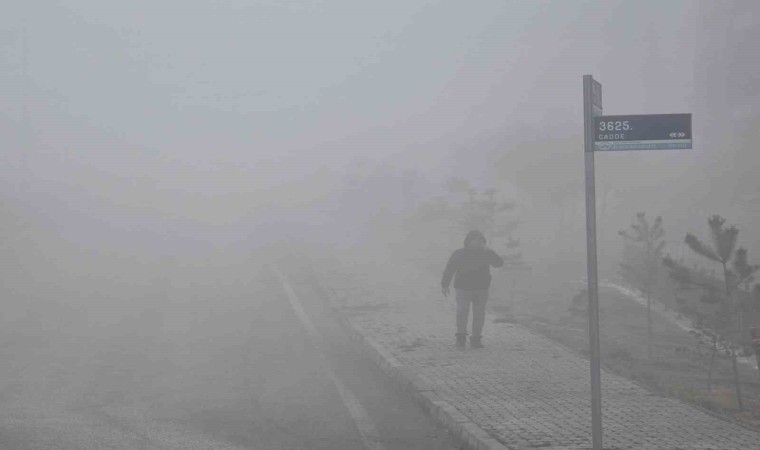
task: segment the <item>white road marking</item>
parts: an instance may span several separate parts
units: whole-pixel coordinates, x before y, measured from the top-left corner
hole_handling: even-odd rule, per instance
[[[372,420],[357,398],[336,375],[323,353],[323,360],[327,362],[324,366],[328,376],[335,386],[343,403],[349,412],[360,434],[364,447],[368,450],[388,450],[379,441],[379,434]],[[276,266],[272,264],[271,268],[280,280],[289,302],[299,320],[317,346],[321,347],[323,340],[282,271]]]

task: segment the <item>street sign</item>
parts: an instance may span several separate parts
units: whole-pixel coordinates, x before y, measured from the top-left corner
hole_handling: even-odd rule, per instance
[[[591,93],[592,115],[595,116],[602,116],[603,112],[602,101],[602,86],[598,81],[591,79]]]
[[[651,115],[636,115],[600,116],[594,117],[594,151],[654,150],[671,149],[692,149],[691,114],[653,114]]]
[[[591,384],[591,417],[592,445],[594,450],[602,450],[603,446],[600,336],[599,327],[598,270],[596,227],[595,156],[595,151],[678,149],[692,149],[691,114],[675,114],[602,116],[602,86],[590,75],[583,75],[584,150],[587,241],[587,274],[590,378]],[[754,335],[760,336],[760,326]],[[757,353],[760,362],[760,349]]]

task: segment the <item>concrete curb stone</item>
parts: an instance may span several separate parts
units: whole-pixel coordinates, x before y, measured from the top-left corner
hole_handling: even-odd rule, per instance
[[[330,293],[326,292],[330,307],[341,326],[348,331],[353,340],[359,342],[371,350],[370,355],[376,363],[386,374],[399,383],[404,390],[412,394],[415,400],[429,415],[437,420],[444,426],[469,450],[521,450],[517,448],[509,448],[503,445],[473,422],[449,403],[443,400],[435,393],[435,389],[408,368],[403,366],[397,359],[372,338],[364,334],[352,324]]]

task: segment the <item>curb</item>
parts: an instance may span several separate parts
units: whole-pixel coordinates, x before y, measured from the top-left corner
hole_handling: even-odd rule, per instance
[[[323,288],[330,308],[340,324],[349,334],[351,338],[369,348],[370,356],[383,372],[398,383],[407,392],[411,394],[416,402],[433,418],[450,431],[466,450],[519,450],[514,447],[506,447],[485,431],[436,393],[434,388],[402,364],[399,360],[373,339],[360,332],[349,320],[329,290]]]

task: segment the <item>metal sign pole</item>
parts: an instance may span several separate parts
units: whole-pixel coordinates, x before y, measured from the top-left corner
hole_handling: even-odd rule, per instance
[[[592,99],[592,89],[594,89],[594,81],[591,75],[583,75],[584,112],[584,143],[586,206],[587,244],[587,274],[590,354],[592,417],[592,441],[594,450],[602,450],[601,376],[600,359],[597,263],[596,228],[594,152],[594,99]],[[600,98],[601,96],[601,86],[597,84]]]

